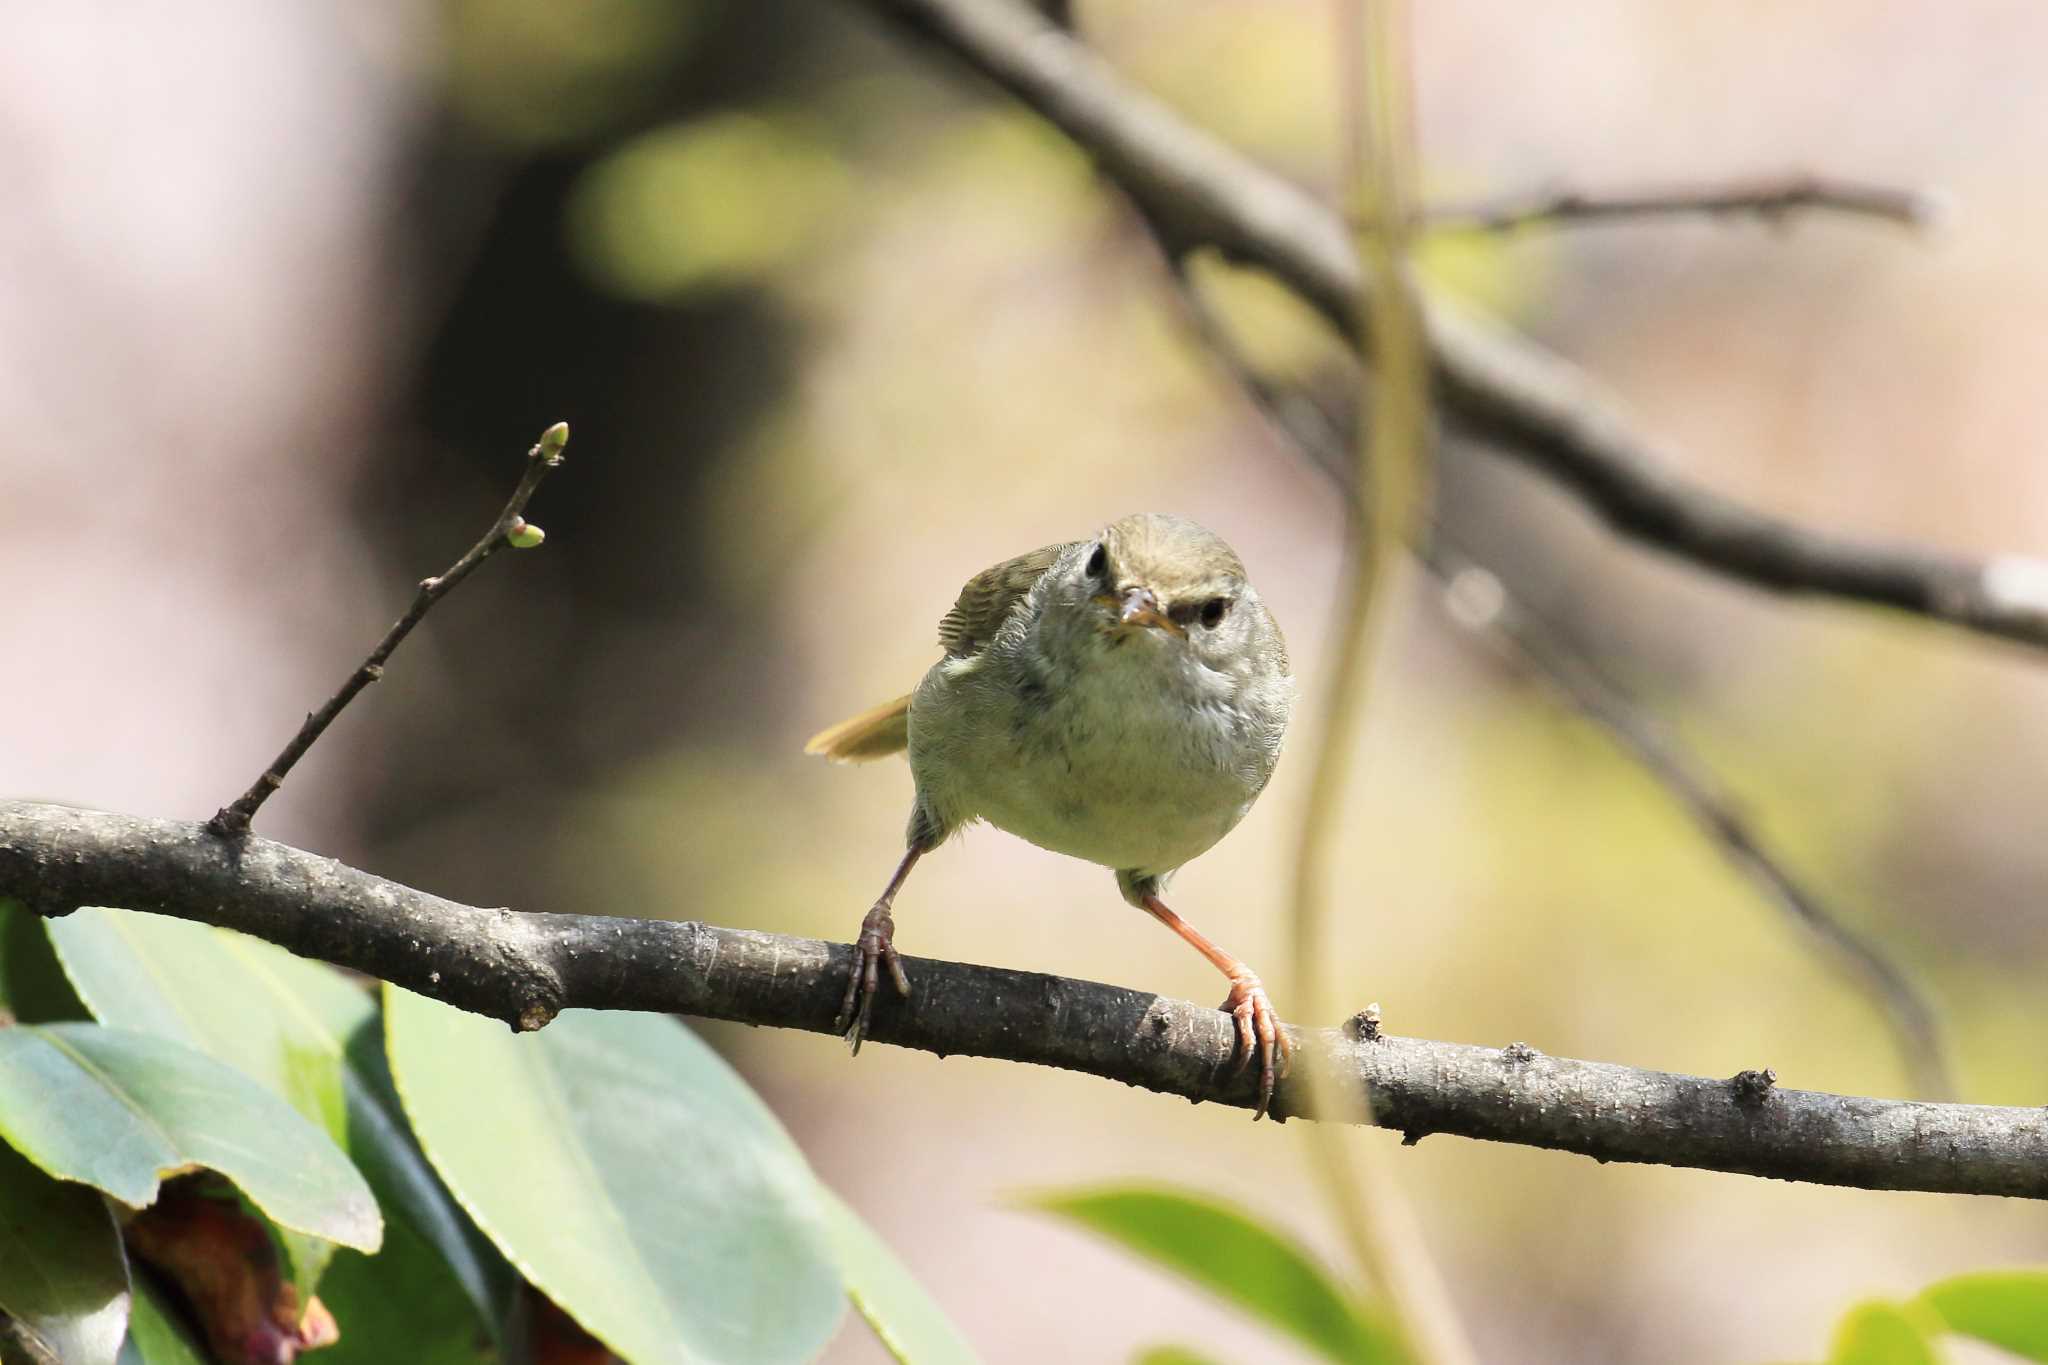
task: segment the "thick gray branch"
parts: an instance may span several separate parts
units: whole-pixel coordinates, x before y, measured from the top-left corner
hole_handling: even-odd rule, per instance
[[[1560,481],[1616,531],[1751,585],[1779,591],[1830,595],[1905,610],[1996,636],[2048,647],[2048,561],[2020,558],[1982,563],[1924,548],[1853,541],[1753,509],[1680,478],[1663,448],[1636,427],[1615,399],[1575,365],[1517,333],[1426,297],[1437,399],[1459,426]],[[1089,49],[1017,0],[861,0],[864,6],[936,42],[1008,91],[1075,141],[1171,235],[1177,248],[1204,244],[1273,272],[1357,343],[1363,275],[1343,222],[1307,193],[1190,125],[1120,76]]]
[[[464,906],[259,837],[224,840],[195,825],[15,800],[0,803],[0,892],[47,916],[105,904],[234,928],[530,1030],[568,1007],[656,1010],[831,1034],[851,954],[848,946],[695,923],[520,912]],[[1442,1133],[1578,1152],[1599,1159],[1687,1166],[1848,1186],[2048,1198],[2048,1110],[1876,1100],[1776,1088],[1750,1074],[1731,1082],[1542,1056],[1519,1046],[1499,1049],[1334,1031],[1298,1031],[1304,1065],[1326,1065],[1369,1089],[1375,1121],[1413,1137]],[[1052,976],[923,959],[906,959],[915,990],[907,1002],[884,991],[870,1032],[873,1042],[1071,1069],[1186,1098],[1251,1107],[1253,1084],[1232,1071],[1229,1020],[1216,1010],[1140,991]],[[1276,1097],[1276,1115],[1300,1114],[1309,1089],[1297,1070]]]

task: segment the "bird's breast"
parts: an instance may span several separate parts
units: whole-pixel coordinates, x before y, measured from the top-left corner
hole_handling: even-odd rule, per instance
[[[1210,848],[1240,820],[1270,774],[1278,737],[1227,678],[1195,669],[1180,677],[1140,666],[1089,669],[1064,678],[996,656],[936,666],[916,695],[911,711],[911,759],[921,794],[949,826],[976,816],[1043,847],[1115,869],[1164,873]]]

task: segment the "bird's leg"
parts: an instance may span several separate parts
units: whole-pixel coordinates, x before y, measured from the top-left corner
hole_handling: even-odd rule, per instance
[[[1277,1075],[1285,1075],[1293,1046],[1280,1023],[1259,977],[1242,961],[1224,951],[1163,903],[1155,892],[1142,891],[1138,900],[1145,910],[1192,945],[1227,977],[1231,990],[1220,1008],[1234,1017],[1237,1034],[1237,1070],[1242,1071],[1256,1053],[1260,1063],[1259,1096],[1254,1118],[1265,1116],[1269,1108]]]
[[[927,845],[912,843],[882,893],[865,916],[855,946],[855,959],[834,1029],[844,1036],[856,1056],[869,1026],[874,1000],[878,993],[880,969],[885,963],[898,993],[907,996],[911,987],[893,943],[892,902]]]

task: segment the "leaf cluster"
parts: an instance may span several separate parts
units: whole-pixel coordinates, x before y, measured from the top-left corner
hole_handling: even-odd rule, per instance
[[[811,1360],[834,1336],[850,1301],[900,1360],[972,1360],[964,1340],[879,1238],[819,1178],[747,1083],[681,1023],[665,1015],[570,1010],[542,1032],[526,1035],[387,985],[379,993],[336,969],[225,930],[116,909],[86,909],[48,923],[0,900],[0,996],[13,1018],[0,1037],[0,1295],[9,1331],[0,1358],[88,1365],[167,1365],[289,1358],[318,1346],[320,1361],[484,1365],[548,1358],[547,1335],[566,1331],[632,1364]]]

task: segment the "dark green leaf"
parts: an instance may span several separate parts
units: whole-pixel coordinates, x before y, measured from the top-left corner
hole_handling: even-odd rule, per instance
[[[204,1166],[227,1177],[276,1224],[368,1251],[376,1249],[382,1232],[376,1206],[361,1177],[323,1132],[243,1074],[189,1048],[144,1033],[73,1023],[0,1029],[0,1135],[47,1173],[96,1186],[134,1208],[154,1202],[162,1176]]]
[[[1896,1304],[1873,1300],[1851,1309],[1838,1326],[1827,1365],[1939,1365],[1941,1357],[1913,1318]]]
[[[340,1341],[306,1357],[306,1365],[383,1365],[401,1361],[408,1365],[473,1365],[496,1358],[492,1335],[438,1253],[405,1218],[394,1217],[386,1222],[384,1246],[373,1257],[344,1249],[337,1253],[320,1284],[319,1296],[333,1314],[341,1332]]]
[[[1984,1341],[2026,1360],[2048,1363],[2048,1270],[2011,1270],[1966,1274],[1936,1283],[1921,1293],[1919,1303],[1934,1312],[1954,1332]]]
[[[18,1320],[67,1365],[112,1365],[126,1329],[129,1309],[128,1272],[117,1229],[103,1197],[89,1186],[55,1181],[8,1147],[0,1146],[0,1309]]]
[[[85,1019],[86,1011],[61,971],[44,931],[44,921],[16,901],[0,895],[0,1003],[18,1022],[35,1023]]]
[[[255,1078],[324,1128],[360,1168],[392,1225],[409,1224],[407,1235],[392,1235],[374,1263],[356,1262],[338,1284],[321,1281],[322,1298],[343,1325],[343,1341],[321,1355],[329,1365],[385,1359],[363,1352],[365,1339],[380,1336],[364,1319],[390,1319],[389,1303],[401,1299],[435,1303],[460,1316],[445,1280],[474,1305],[474,1315],[444,1328],[451,1339],[469,1341],[478,1320],[495,1331],[509,1304],[513,1275],[450,1199],[409,1133],[389,1078],[375,998],[335,970],[250,937],[170,918],[111,909],[83,909],[49,926],[65,971],[101,1022],[143,1030],[197,1048]],[[309,1256],[328,1244],[288,1235],[283,1239],[296,1271],[313,1269]]]
[[[571,1010],[538,1034],[514,1035],[501,1024],[386,986],[386,1023],[393,1073],[421,1143],[452,1191],[511,1261],[586,1329],[635,1365],[744,1359],[754,1365],[810,1360],[834,1333],[846,1305],[813,1174],[772,1114],[720,1058],[673,1019],[661,1015]]]
[[[827,1223],[850,1299],[887,1349],[902,1365],[949,1365],[978,1359],[969,1344],[924,1288],[899,1261],[892,1250],[838,1195],[819,1187]]]
[[[1032,1206],[1066,1217],[1147,1257],[1286,1332],[1330,1360],[1350,1364],[1404,1361],[1406,1357],[1391,1332],[1353,1302],[1304,1248],[1239,1211],[1202,1196],[1146,1187],[1118,1187],[1094,1191],[1046,1196],[1030,1201]]]
[[[159,1300],[153,1287],[145,1276],[136,1281],[128,1338],[123,1342],[118,1365],[210,1365],[206,1357],[191,1343],[182,1327],[174,1322]]]

